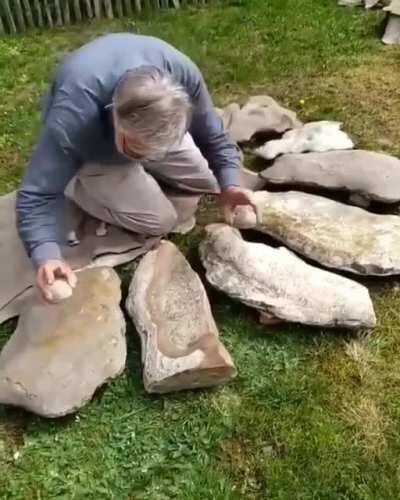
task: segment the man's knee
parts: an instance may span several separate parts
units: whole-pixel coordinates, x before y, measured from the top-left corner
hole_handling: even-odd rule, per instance
[[[170,232],[176,226],[178,219],[177,213],[175,209],[172,205],[167,207],[162,212],[157,214],[155,220],[151,226],[151,230],[155,232],[151,234],[155,236],[166,234]]]

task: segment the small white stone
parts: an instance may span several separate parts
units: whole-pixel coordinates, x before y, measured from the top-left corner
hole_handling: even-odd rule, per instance
[[[66,299],[72,296],[73,290],[71,286],[63,279],[56,279],[53,284],[46,287],[46,291],[48,294],[48,298],[51,302],[56,303]]]

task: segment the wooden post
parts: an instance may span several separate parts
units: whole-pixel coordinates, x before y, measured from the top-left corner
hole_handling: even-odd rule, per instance
[[[66,25],[70,24],[71,20],[70,13],[70,9],[69,0],[63,0],[63,15],[64,25]]]
[[[37,22],[37,24],[41,29],[44,25],[43,17],[41,7],[39,0],[33,0],[34,2],[34,9],[36,12]]]
[[[18,27],[20,31],[25,31],[26,28],[25,23],[22,6],[21,5],[21,0],[14,0],[14,10],[16,14],[17,21]]]
[[[5,28],[0,14],[0,35],[4,35],[5,33]]]
[[[101,16],[101,7],[100,0],[94,0],[94,14],[97,19],[99,19]]]
[[[109,19],[113,19],[114,16],[113,15],[112,3],[111,0],[104,0],[105,9],[107,18]]]
[[[87,15],[89,19],[93,18],[93,11],[92,7],[91,2],[90,0],[85,0],[85,3]]]
[[[48,0],[42,0],[47,20],[48,25],[51,29],[54,26],[52,17],[51,12],[50,6],[49,5]]]
[[[124,0],[125,12],[128,16],[132,15],[132,5],[131,0]]]
[[[77,21],[81,21],[82,19],[82,15],[80,5],[80,0],[74,0],[74,12],[75,20]]]
[[[22,0],[27,24],[30,28],[33,28],[35,25],[29,0]]]
[[[9,32],[13,34],[17,33],[17,29],[15,23],[12,13],[12,11],[10,7],[9,0],[3,0],[3,6],[5,14],[9,28]]]
[[[56,26],[62,26],[62,18],[60,5],[59,0],[52,0],[54,1],[54,5],[56,18],[55,22]]]
[[[123,11],[122,0],[115,0],[116,14],[118,18],[123,18],[124,14]]]
[[[142,10],[142,5],[141,0],[135,0],[135,8],[136,12],[141,12]]]

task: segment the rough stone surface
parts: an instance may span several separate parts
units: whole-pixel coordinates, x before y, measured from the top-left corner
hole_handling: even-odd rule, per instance
[[[250,170],[244,167],[242,167],[240,171],[241,186],[252,191],[262,190],[266,185],[266,181],[257,173]]]
[[[361,195],[365,198],[386,203],[400,202],[400,160],[392,156],[363,150],[351,150],[349,151],[334,151],[322,153],[290,154],[277,158],[272,166],[261,172],[260,176],[270,183],[320,187],[328,189],[345,190]]]
[[[142,259],[133,277],[126,302],[127,309],[132,318],[141,339],[142,347],[143,377],[145,389],[149,392],[160,393],[211,386],[226,382],[237,374],[230,356],[219,339],[218,331],[212,315],[206,292],[199,277],[192,269],[184,257],[172,243],[163,241],[157,249],[150,252]]]
[[[340,129],[342,124],[338,122],[324,121],[318,122],[310,122],[297,129],[291,130],[285,133],[281,139],[268,141],[266,144],[254,150],[256,155],[269,160],[275,159],[278,155],[288,153],[319,152],[354,148],[354,144],[347,134]]]
[[[0,323],[19,314],[26,298],[31,295],[28,291],[35,282],[35,273],[32,265],[26,254],[17,232],[15,216],[15,205],[16,193],[14,192],[0,197]],[[63,252],[67,260],[74,269],[80,269],[105,266],[116,266],[130,261],[149,250],[160,240],[156,237],[143,238],[113,226],[107,226],[107,235],[100,238],[96,236],[97,221],[87,216],[83,221],[77,232],[79,236],[80,244],[73,247],[64,247]]]
[[[382,38],[383,43],[390,45],[396,45],[400,44],[400,15],[390,14],[387,19],[387,22],[384,34]]]
[[[97,388],[123,371],[126,357],[125,322],[119,303],[121,298],[120,281],[114,270],[107,268],[81,271],[78,275],[78,283],[71,298],[54,305],[43,304],[36,294],[31,294],[19,319],[17,328],[3,349],[0,355],[0,403],[16,405],[46,417],[58,417],[74,412],[90,400]]]
[[[385,7],[384,8],[383,10],[388,12],[394,15],[399,16],[400,16],[400,0],[391,0],[389,3],[389,5]]]
[[[362,275],[373,275],[380,276],[400,274],[400,217],[393,215],[376,215],[359,208],[336,202],[323,197],[293,191],[282,193],[270,193],[263,190],[252,194],[262,214],[261,219],[257,225],[257,229],[277,239],[294,250],[327,267],[343,270]]]
[[[240,301],[264,313],[260,319],[271,321],[271,317],[312,325],[332,327],[346,327],[353,328],[374,326],[376,319],[367,288],[351,280],[314,267],[304,262],[292,252],[283,247],[273,248],[261,243],[250,243],[243,240],[238,230],[224,224],[212,224],[206,228],[207,236],[200,246],[200,253],[208,281],[219,290]]]
[[[48,285],[45,290],[48,295],[48,300],[53,303],[56,303],[69,298],[72,296],[73,291],[72,287],[68,283],[68,282],[63,279],[56,279],[52,285]]]
[[[249,141],[257,133],[282,133],[290,129],[303,125],[297,118],[296,113],[283,107],[269,96],[252,96],[242,108],[236,103],[232,103],[223,110],[218,110],[225,128],[232,140],[238,143]]]
[[[363,4],[363,0],[339,0],[338,3],[338,5],[342,6],[353,7],[358,6],[362,6]]]

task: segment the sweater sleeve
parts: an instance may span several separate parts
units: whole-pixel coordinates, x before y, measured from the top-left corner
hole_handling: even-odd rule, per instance
[[[240,186],[239,176],[240,158],[236,144],[229,139],[224,129],[222,121],[216,113],[212,100],[203,77],[197,66],[188,58],[180,54],[179,58],[172,63],[172,71],[176,78],[186,89],[193,103],[193,112],[189,131],[203,155],[208,161],[210,167],[214,172],[222,189],[232,185]]]
[[[28,165],[23,181],[17,195],[17,226],[19,234],[27,252],[34,264],[38,266],[48,260],[61,258],[60,243],[64,239],[60,232],[60,226],[64,197],[64,190],[69,181],[77,171],[79,163],[73,153],[61,145],[61,141],[57,134],[48,124],[42,132],[41,137]]]

